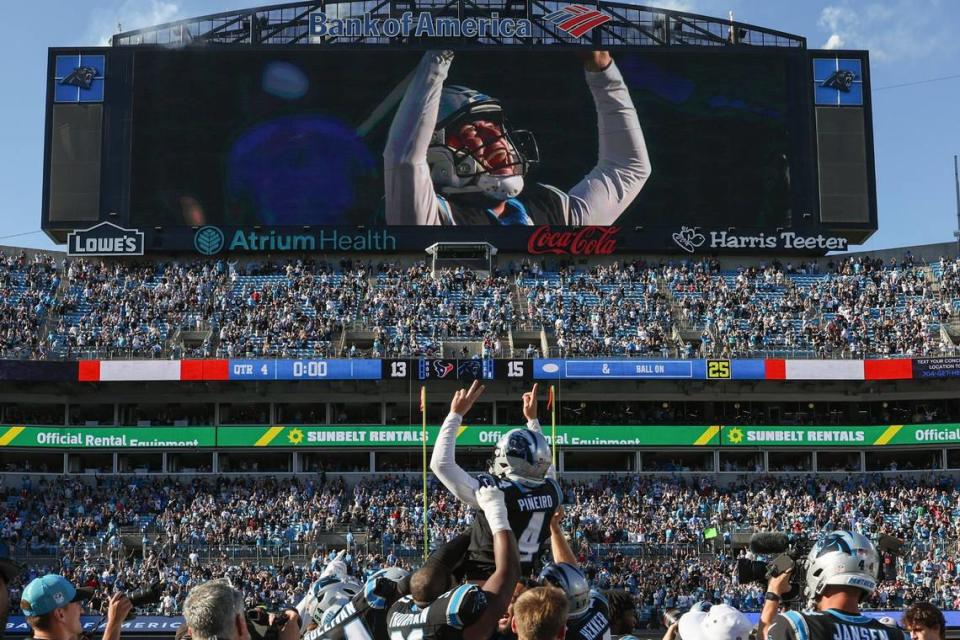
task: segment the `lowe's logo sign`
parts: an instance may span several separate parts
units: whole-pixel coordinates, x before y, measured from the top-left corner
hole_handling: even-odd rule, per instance
[[[126,255],[139,256],[144,254],[144,234],[138,230],[122,228],[109,222],[103,222],[91,228],[73,231],[68,234],[67,240],[69,256],[109,256]]]
[[[502,17],[493,11],[489,17],[469,17],[465,18],[436,16],[427,12],[414,13],[407,11],[396,17],[384,18],[372,17],[369,13],[354,17],[335,17],[319,11],[310,14],[310,34],[312,38],[337,37],[389,38],[402,37],[475,38],[479,37],[512,38],[523,38],[532,36],[532,26],[529,19]]]

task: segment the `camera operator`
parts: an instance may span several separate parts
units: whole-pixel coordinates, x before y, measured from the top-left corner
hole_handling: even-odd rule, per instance
[[[911,605],[904,613],[902,620],[902,624],[910,636],[911,640],[946,640],[946,622],[943,613],[935,606],[929,603],[922,602]]]
[[[764,605],[761,611],[759,629],[759,634],[761,638],[766,638],[768,629],[778,615],[783,596],[791,590],[791,580],[794,574],[793,569],[790,569],[770,578],[764,600]]]
[[[244,605],[244,597],[241,591],[231,586],[228,580],[218,579],[206,582],[192,589],[188,594],[183,607],[183,614],[192,640],[251,640],[252,636]],[[279,627],[276,640],[298,640],[300,633],[298,616],[295,611],[289,610],[281,614],[269,614],[268,625],[272,628]],[[285,623],[278,615],[286,617]]]
[[[765,630],[766,640],[906,640],[903,631],[886,626],[874,619],[861,615],[859,605],[875,591],[879,574],[879,556],[876,548],[870,540],[861,534],[847,531],[836,531],[828,534],[811,549],[807,560],[805,594],[808,599],[808,611],[786,611],[776,616]],[[774,580],[769,583],[768,598],[776,604],[776,597],[785,592],[782,582]]]
[[[84,602],[90,599],[93,593],[91,589],[78,589],[61,575],[47,574],[30,582],[23,591],[20,606],[32,631],[32,637],[36,640],[78,640],[83,634],[81,616],[84,610]],[[102,636],[102,640],[119,640],[121,632],[121,624],[134,606],[123,593],[116,593],[110,598],[106,618],[106,625]]]

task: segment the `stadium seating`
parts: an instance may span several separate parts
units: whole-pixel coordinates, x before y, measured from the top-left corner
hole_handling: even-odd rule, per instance
[[[450,355],[443,344],[483,343],[482,354],[508,354],[546,353],[557,356],[869,358],[873,357],[950,355],[958,350],[945,326],[960,314],[960,261],[917,262],[911,257],[889,263],[858,257],[819,267],[813,263],[724,268],[716,260],[676,261],[653,265],[639,261],[579,267],[561,265],[550,271],[528,262],[491,275],[460,268],[433,270],[423,262],[410,266],[351,262],[336,264],[303,259],[274,263],[203,260],[145,263],[63,260],[43,255],[29,259],[22,255],[3,258],[0,275],[5,294],[0,305],[0,356],[7,358],[346,357],[405,357]],[[517,329],[541,336],[533,351],[511,343]]]
[[[24,253],[8,256],[0,252],[0,358],[27,359],[31,357],[47,355],[43,332],[49,312],[61,283],[61,274],[53,257],[41,255],[30,259]]]
[[[163,479],[101,478],[93,485],[74,479],[45,480],[25,475],[20,486],[0,489],[0,531],[30,566],[13,586],[12,602],[19,602],[18,591],[29,579],[56,564],[71,578],[97,588],[101,603],[110,587],[143,584],[162,562],[171,599],[155,606],[151,612],[178,613],[187,588],[216,574],[242,577],[251,604],[263,603],[273,607],[296,601],[320,570],[332,532],[341,543],[347,530],[357,537],[350,550],[350,563],[358,576],[388,564],[417,563],[422,549],[423,499],[419,476],[399,475],[364,479],[349,487],[340,479],[220,478],[212,482]],[[825,530],[850,528],[870,534],[886,533],[908,541],[904,555],[886,566],[887,579],[868,604],[872,607],[898,607],[923,598],[948,609],[960,606],[960,573],[956,563],[960,536],[960,482],[956,477],[859,475],[839,478],[745,476],[729,485],[716,485],[712,476],[624,476],[565,482],[565,529],[596,587],[628,589],[640,606],[661,610],[705,598],[752,610],[761,607],[764,585],[736,583],[734,563],[738,553],[729,544],[735,531],[781,530],[797,541]],[[436,544],[467,528],[472,521],[472,512],[431,479],[428,504],[431,541]],[[717,529],[718,540],[707,540],[707,529]]]

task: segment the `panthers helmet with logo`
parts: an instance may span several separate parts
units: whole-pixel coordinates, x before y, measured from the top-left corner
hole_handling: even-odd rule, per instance
[[[861,534],[848,531],[836,531],[828,534],[811,549],[807,562],[805,591],[809,602],[813,603],[827,585],[855,587],[863,591],[865,598],[874,592],[877,586],[880,564],[878,552],[872,542]]]
[[[535,140],[529,131],[512,130],[506,120],[500,101],[478,91],[463,86],[451,85],[442,89],[437,123],[428,149],[427,158],[432,180],[438,192],[444,195],[471,194],[481,194],[500,201],[515,197],[523,190],[524,177],[532,165],[540,160]],[[448,134],[457,133],[462,125],[479,120],[487,120],[499,125],[502,131],[502,137],[511,149],[513,159],[507,166],[516,167],[512,176],[494,175],[472,154],[478,150],[455,149],[448,144]]]
[[[566,563],[549,563],[540,573],[540,584],[554,586],[562,590],[566,595],[569,603],[568,618],[577,618],[586,612],[590,606],[591,592],[589,583],[583,572],[576,566]]]
[[[394,582],[399,582],[409,575],[409,571],[400,567],[387,567],[379,570],[372,574],[369,579],[374,579],[382,577],[386,578]]]
[[[518,428],[508,432],[499,439],[494,450],[494,456],[490,469],[490,473],[495,476],[505,476],[511,479],[522,481],[542,482],[551,464],[551,452],[550,447],[544,436],[539,432],[524,428]]]

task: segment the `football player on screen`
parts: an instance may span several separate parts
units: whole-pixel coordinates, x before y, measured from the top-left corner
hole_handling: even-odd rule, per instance
[[[530,132],[511,129],[499,100],[472,89],[444,84],[454,56],[452,51],[427,51],[417,67],[392,122],[384,152],[386,222],[393,225],[612,225],[639,193],[652,171],[638,116],[627,87],[609,52],[595,51],[584,54],[585,77],[596,106],[599,135],[598,164],[568,192],[554,186],[540,183],[526,184],[524,178],[533,163],[539,160],[536,143]]]
[[[536,568],[543,544],[550,535],[550,521],[562,502],[563,495],[552,464],[550,447],[542,433],[537,416],[537,384],[522,396],[524,416],[527,420],[527,427],[510,430],[499,439],[494,450],[489,473],[472,476],[460,467],[455,460],[455,445],[457,433],[465,415],[486,388],[475,381],[468,390],[458,390],[454,395],[449,413],[441,426],[430,462],[430,469],[454,495],[471,506],[479,507],[475,495],[483,484],[495,485],[503,492],[510,526],[517,539],[521,562],[521,575],[526,575]],[[470,530],[470,544],[461,570],[468,581],[484,580],[494,572],[493,538],[490,525],[482,511],[478,511]]]

